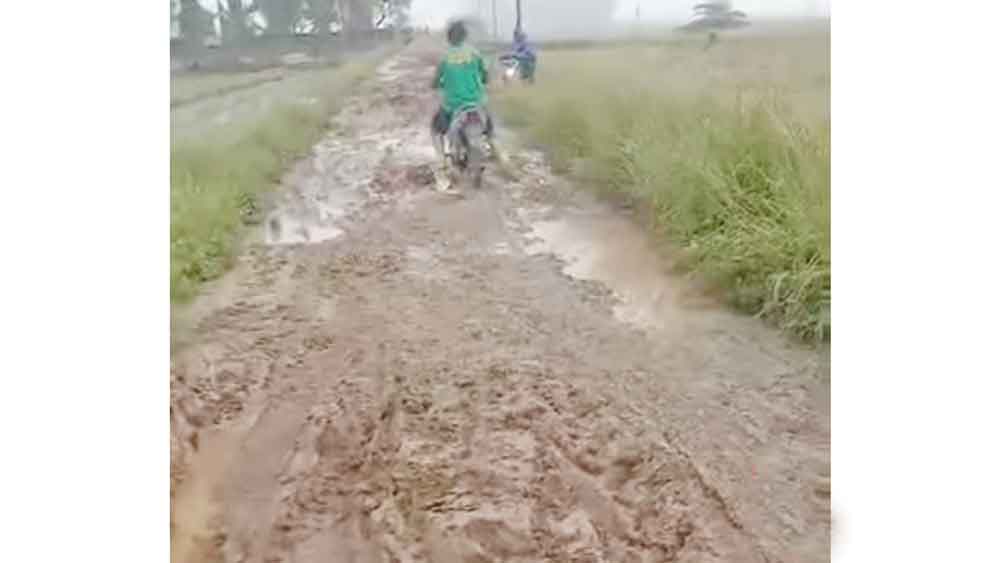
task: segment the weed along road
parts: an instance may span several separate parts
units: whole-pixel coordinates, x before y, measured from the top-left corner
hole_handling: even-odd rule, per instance
[[[542,153],[522,147],[513,131],[503,130],[500,142],[509,152],[509,175],[488,167],[485,187],[459,198],[436,192],[429,170],[435,158],[427,128],[437,97],[427,88],[440,46],[420,39],[384,62],[342,107],[313,152],[286,172],[262,221],[231,272],[210,286],[190,305],[190,330],[173,354],[171,374],[172,561],[179,562],[667,562],[805,562],[830,560],[828,365],[823,357],[759,320],[732,312],[669,267],[648,234],[635,221],[554,174]]]

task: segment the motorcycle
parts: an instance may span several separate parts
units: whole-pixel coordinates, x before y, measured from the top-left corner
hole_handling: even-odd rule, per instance
[[[517,58],[511,55],[504,55],[499,58],[499,63],[502,71],[501,75],[505,84],[508,84],[512,82],[521,75],[520,64]]]
[[[505,84],[508,84],[518,79],[529,84],[534,84],[534,63],[530,62],[527,64],[513,54],[509,53],[499,56],[499,63],[502,69],[502,76]]]
[[[451,179],[455,181],[460,180],[464,177],[470,180],[473,186],[478,189],[482,187],[485,165],[488,155],[488,145],[486,136],[487,118],[485,111],[478,107],[470,107],[459,111],[453,116],[451,124],[447,132],[440,141],[443,147],[444,153],[450,164],[450,169],[459,177]]]

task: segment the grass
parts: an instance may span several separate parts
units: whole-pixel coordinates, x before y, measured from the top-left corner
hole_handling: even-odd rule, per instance
[[[373,69],[375,58],[364,62],[348,63],[334,70],[315,72],[307,82],[298,81],[293,95],[270,102],[265,110],[209,130],[187,135],[178,133],[175,121],[171,149],[171,302],[176,304],[190,300],[205,282],[218,278],[231,266],[245,225],[257,215],[261,195],[274,186],[289,163],[303,155],[320,138],[339,103]],[[301,94],[312,96],[303,102]]]
[[[511,89],[496,97],[505,119],[548,150],[558,171],[570,172],[599,191],[628,197],[651,211],[655,229],[681,249],[690,268],[725,289],[734,307],[771,320],[785,330],[811,341],[828,340],[831,331],[829,33],[787,37],[728,37],[706,52],[701,41],[679,41],[654,45],[541,53],[537,86]]]
[[[284,72],[274,69],[257,72],[237,73],[203,73],[179,75],[171,78],[171,107],[175,107],[196,101],[207,97],[221,95],[238,89],[249,88],[267,82],[281,80]]]

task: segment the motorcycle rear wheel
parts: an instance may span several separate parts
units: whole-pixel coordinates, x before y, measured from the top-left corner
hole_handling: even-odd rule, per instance
[[[472,123],[466,126],[464,143],[466,152],[466,173],[470,178],[474,188],[479,189],[482,187],[485,164],[485,156],[483,148],[483,140],[485,136],[483,125],[478,123]]]

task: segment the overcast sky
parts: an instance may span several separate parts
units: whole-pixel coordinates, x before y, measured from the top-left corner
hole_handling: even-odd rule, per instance
[[[733,0],[734,7],[747,12],[750,17],[757,17],[830,15],[830,0]],[[618,19],[633,19],[637,5],[641,6],[642,20],[685,20],[690,16],[695,0],[618,0],[616,14]],[[412,0],[412,13],[414,24],[440,26],[451,16],[470,13],[470,9],[474,11],[480,0]],[[549,2],[556,0],[522,0],[526,14],[530,14],[532,3]],[[482,0],[482,4],[488,8],[492,0]],[[572,3],[584,3],[589,0],[572,0]],[[497,5],[508,4],[500,0]]]
[[[733,0],[733,7],[747,12],[751,19],[755,17],[798,17],[830,14],[830,0]],[[637,4],[641,9],[643,21],[686,21],[692,13],[692,7],[698,0],[617,0],[616,20],[634,20]],[[442,26],[448,18],[459,15],[468,15],[474,13],[479,5],[483,6],[485,15],[489,15],[489,7],[493,0],[412,0],[412,20],[415,25]],[[528,27],[531,30],[532,6],[542,3],[553,4],[564,3],[571,9],[580,7],[593,0],[522,0]],[[512,11],[513,0],[496,0],[499,11]],[[513,20],[513,14],[500,13],[501,27],[508,27],[505,23]],[[202,5],[214,12],[217,0],[198,0]],[[562,22],[543,22],[560,26]]]

